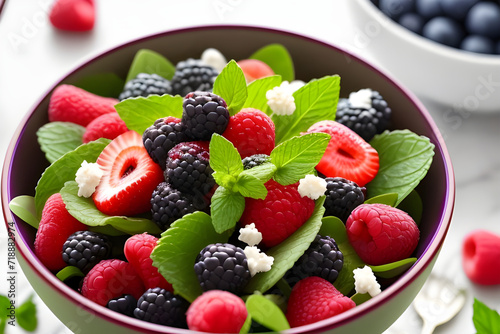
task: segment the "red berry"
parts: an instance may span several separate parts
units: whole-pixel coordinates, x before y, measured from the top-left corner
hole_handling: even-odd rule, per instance
[[[357,134],[347,127],[337,122],[328,120],[317,122],[308,129],[307,133],[315,133],[319,132],[328,134],[332,137],[322,158],[316,167],[318,171],[327,177],[342,177],[355,182],[360,186],[364,186],[376,176],[379,168],[379,157],[377,151]]]
[[[79,31],[77,32],[89,31],[93,29],[95,21],[95,8],[93,0],[56,0],[56,1],[51,9],[49,16],[50,21],[55,28],[67,31]]]
[[[87,230],[87,226],[83,224],[69,214],[60,194],[56,193],[48,198],[43,209],[40,223],[36,235],[34,243],[35,253],[42,263],[51,271],[57,271],[65,267],[66,265],[62,258],[62,251],[63,245],[69,236],[75,232]]]
[[[251,108],[245,108],[236,114],[230,117],[228,126],[222,135],[236,147],[242,158],[244,158],[256,154],[264,154],[269,155],[275,146],[275,126],[270,117],[263,112],[259,110]]]
[[[272,247],[282,242],[304,224],[311,215],[314,210],[315,204],[313,200],[307,197],[302,197],[297,190],[298,184],[284,186],[271,179],[265,185],[268,193],[265,199],[259,199],[245,198],[245,209],[240,221],[242,227],[249,224],[254,223],[256,228],[262,233],[262,243],[267,247]]]
[[[110,300],[121,296],[125,294],[131,294],[134,298],[139,299],[146,289],[143,286],[141,278],[130,263],[117,259],[110,259],[106,260],[102,260],[91,269],[84,278],[82,283],[81,292],[83,296],[103,306],[105,306]]]
[[[134,131],[128,131],[117,137],[102,151],[97,160],[97,163],[103,171],[103,176],[93,195],[93,199],[96,206],[100,211],[108,215],[118,215],[131,216],[149,211],[151,207],[150,201],[152,192],[160,182],[164,181],[163,172],[159,165],[152,160],[143,145],[141,136]]]
[[[275,74],[271,67],[264,62],[256,59],[245,59],[237,62],[244,74],[245,78],[248,83],[257,79],[269,76],[275,75]]]
[[[94,119],[103,114],[112,112],[116,112],[114,105],[119,102],[117,99],[99,96],[72,85],[59,85],[53,92],[50,98],[48,110],[49,121],[54,122],[52,121],[70,122],[78,124],[85,127]]]
[[[355,302],[341,293],[329,282],[320,277],[312,276],[301,280],[294,286],[290,295],[286,313],[286,316],[291,327],[296,327],[310,324],[318,321],[323,320],[344,312],[356,306]]]
[[[134,235],[128,238],[124,246],[124,253],[127,260],[135,269],[141,278],[146,289],[159,287],[166,290],[173,292],[172,285],[166,281],[164,277],[159,273],[157,268],[153,266],[152,260],[150,256],[157,243],[158,239],[154,236],[146,233]]]
[[[499,273],[500,263],[500,236],[488,231],[482,230],[477,230],[468,234],[465,238],[462,245],[462,261],[464,270],[469,279],[476,284],[487,285],[495,285],[500,284],[500,277]]]
[[[204,293],[194,300],[186,312],[188,328],[193,331],[215,333],[239,333],[244,324],[248,314],[243,300],[237,296],[229,292],[220,290],[211,290]]]
[[[82,139],[84,144],[101,138],[113,139],[123,133],[129,131],[125,123],[116,112],[111,112],[102,115],[98,117],[89,123],[86,128],[85,132]]]
[[[420,234],[418,227],[412,218],[405,212],[399,209],[383,204],[361,204],[353,210],[346,222],[346,227],[348,238],[351,244],[356,252],[365,263],[372,265],[380,265],[404,259],[411,256],[418,243]]]

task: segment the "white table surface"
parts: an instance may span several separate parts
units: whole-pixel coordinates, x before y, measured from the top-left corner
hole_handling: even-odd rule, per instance
[[[355,48],[355,30],[350,24],[345,0],[279,1],[212,0],[182,1],[150,0],[95,0],[97,7],[97,20],[93,32],[84,34],[62,33],[54,30],[47,20],[47,11],[54,0],[8,0],[0,17],[0,155],[2,160],[9,142],[20,120],[49,86],[83,61],[105,50],[137,37],[166,30],[204,24],[240,24],[272,27],[300,33],[347,48],[370,60],[369,50]],[[450,275],[468,290],[467,303],[462,311],[451,322],[436,329],[435,333],[475,333],[472,321],[472,303],[474,296],[494,309],[500,310],[500,286],[488,287],[475,286],[468,281],[460,266],[460,251],[463,238],[470,231],[481,228],[500,234],[500,156],[498,146],[500,142],[500,114],[456,114],[449,106],[438,106],[422,98],[443,134],[454,165],[457,189],[456,205],[452,225],[433,273]],[[35,295],[39,316],[39,325],[36,333],[70,333],[44,305],[42,301]],[[422,323],[411,306],[386,333],[419,333]],[[18,273],[18,304],[34,292],[23,275]],[[6,259],[6,233],[4,225],[0,224],[0,257]],[[5,294],[8,289],[6,279],[0,276],[0,294]],[[26,333],[18,327],[7,326],[6,334]],[[195,22],[187,21],[194,16],[187,12],[205,13]]]

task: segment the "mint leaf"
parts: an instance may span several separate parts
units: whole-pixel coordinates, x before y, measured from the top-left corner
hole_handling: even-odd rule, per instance
[[[124,84],[124,80],[114,73],[110,72],[106,72],[102,73],[98,73],[86,76],[82,78],[75,82],[74,85],[87,91],[100,96],[117,98],[123,90]]]
[[[9,202],[9,208],[14,214],[27,223],[38,230],[39,220],[37,216],[35,205],[34,197],[26,195],[22,195],[14,198]]]
[[[473,310],[473,321],[477,334],[496,334],[500,333],[500,316],[498,312],[489,308],[487,305],[475,298],[474,297]]]
[[[334,120],[340,91],[340,77],[335,75],[312,80],[293,94],[295,99],[296,109],[292,115],[286,116],[273,115],[272,118],[276,127],[276,135],[275,140],[277,144],[282,142],[307,130],[310,126],[319,121],[324,120]]]
[[[78,267],[74,266],[66,266],[58,272],[57,271],[56,277],[63,282],[70,279],[74,277],[82,277],[82,279],[85,275]]]
[[[33,300],[33,294],[28,299],[21,304],[16,310],[16,320],[20,327],[27,331],[33,332],[37,328],[38,322],[36,314],[37,314],[37,308]]]
[[[275,285],[300,257],[307,249],[317,234],[321,226],[321,219],[325,210],[323,206],[325,197],[323,196],[316,201],[314,210],[310,218],[297,230],[285,240],[278,245],[266,251],[266,255],[274,257],[274,262],[270,271],[259,273],[253,276],[243,291],[249,293],[254,293],[254,291],[259,291],[263,293]]]
[[[220,242],[227,242],[229,234],[218,234],[214,229],[210,216],[202,212],[196,212],[185,216],[176,221],[163,233],[151,255],[153,261],[153,265],[158,268],[159,272],[172,284],[175,292],[190,302],[194,301],[202,292],[199,282],[193,268],[195,263],[196,257],[203,248],[210,244]]]
[[[240,173],[234,186],[232,190],[238,192],[245,197],[248,197],[256,199],[264,199],[267,194],[267,190],[263,182],[257,177],[247,173]]]
[[[266,93],[275,87],[280,85],[282,80],[280,76],[276,75],[257,79],[253,81],[247,86],[248,96],[242,108],[254,108],[264,112],[269,115],[273,112],[268,108]]]
[[[147,49],[140,49],[135,55],[126,78],[126,82],[127,82],[135,78],[139,73],[156,74],[166,79],[170,80],[173,76],[175,72],[175,67],[170,61],[160,54],[154,51]]]
[[[265,183],[271,179],[275,173],[277,169],[277,168],[274,164],[270,163],[264,163],[264,164],[247,169],[240,173],[240,177],[242,175],[249,175],[256,178],[260,180],[260,182],[264,184]]]
[[[228,140],[222,136],[218,134],[213,134],[209,144],[210,160],[210,165],[212,169],[216,172],[227,174],[234,176],[236,176],[243,171],[243,165],[241,157],[239,153],[232,143]]]
[[[129,234],[134,234],[146,232],[153,234],[159,234],[161,231],[155,223],[149,219],[144,218],[120,216],[110,216],[103,213],[97,209],[92,199],[78,196],[78,184],[74,181],[68,181],[60,191],[63,200],[69,213],[78,220],[84,224],[90,226],[104,226],[109,225],[120,231]]]
[[[420,223],[423,212],[423,205],[422,200],[420,196],[416,190],[412,190],[405,198],[404,200],[399,203],[398,208],[408,213],[414,220],[417,225],[421,224]]]
[[[179,96],[173,96],[166,94],[161,96],[157,95],[151,95],[147,97],[143,97],[129,98],[122,101],[115,105],[115,108],[122,119],[126,124],[128,129],[133,130],[141,134],[158,119],[170,116],[181,118],[182,116],[183,109],[182,109],[183,97]]]
[[[287,185],[297,182],[306,175],[314,173],[314,169],[321,159],[331,138],[328,134],[320,133],[312,133],[301,136],[294,137],[282,143],[273,149],[271,153],[271,161],[277,168],[274,178],[277,182],[283,185]]]
[[[41,149],[45,154],[47,160],[51,163],[59,159],[62,155],[75,149],[82,144],[82,137],[85,131],[85,127],[69,122],[49,122],[39,128],[36,134]]]
[[[230,115],[236,114],[243,106],[247,98],[247,87],[245,78],[243,72],[235,60],[228,61],[228,63],[217,77],[214,83],[213,89],[213,93],[223,98],[227,104]]]
[[[434,146],[427,137],[417,135],[409,130],[396,130],[391,132],[387,131],[373,138],[370,143],[377,151],[379,155],[379,171],[367,188],[369,198],[382,194],[389,193],[398,193],[398,199],[396,206],[414,189],[425,176],[432,162],[434,154]]]
[[[41,218],[41,213],[47,199],[52,195],[60,190],[66,181],[75,179],[77,170],[81,167],[81,163],[85,160],[90,163],[94,163],[104,148],[109,144],[110,140],[102,138],[95,141],[84,144],[72,151],[67,153],[50,165],[43,173],[36,186],[35,201],[35,207],[38,218]]]
[[[386,278],[392,278],[400,275],[407,271],[417,260],[417,258],[413,257],[412,258],[408,258],[401,260],[385,264],[376,266],[372,265],[369,265],[374,273],[377,277]]]
[[[252,54],[249,58],[253,59],[257,59],[262,61],[271,67],[275,74],[281,75],[282,79],[286,81],[291,81],[295,79],[295,74],[293,62],[291,57],[287,49],[283,45],[279,44],[270,44],[259,49]]]
[[[246,301],[246,307],[253,320],[274,332],[280,332],[290,328],[288,321],[281,309],[273,302],[264,296],[260,294],[252,294]]]
[[[241,217],[245,207],[245,199],[242,194],[231,191],[221,186],[219,186],[212,197],[211,202],[211,209],[212,223],[216,232],[221,233],[230,229],[233,228]]]
[[[381,204],[385,204],[390,206],[395,207],[396,203],[397,203],[398,195],[397,193],[389,193],[387,194],[382,194],[368,199],[363,203],[368,204],[376,204],[374,203]]]

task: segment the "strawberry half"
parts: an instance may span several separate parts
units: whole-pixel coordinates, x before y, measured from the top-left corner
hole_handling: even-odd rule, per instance
[[[308,129],[306,133],[327,133],[332,137],[322,158],[315,168],[326,177],[341,177],[353,181],[362,187],[372,180],[377,174],[379,167],[379,157],[377,151],[357,134],[347,127],[335,121],[328,120],[315,123]]]
[[[500,266],[500,236],[488,231],[482,230],[475,230],[477,231],[470,232],[464,239],[462,247],[462,261],[464,270],[468,278],[474,283],[484,285],[496,285],[500,284],[500,276],[498,270]]]
[[[150,201],[152,193],[158,184],[164,180],[161,168],[150,157],[143,145],[141,136],[136,131],[128,131],[117,137],[102,151],[97,160],[97,164],[101,167],[103,174],[102,178],[93,195],[93,199],[96,206],[100,211],[108,215],[117,215],[130,216],[149,211],[151,206]]]

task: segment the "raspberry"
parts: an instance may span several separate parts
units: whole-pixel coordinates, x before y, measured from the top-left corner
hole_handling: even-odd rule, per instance
[[[110,300],[117,298],[125,294],[129,294],[138,299],[145,290],[144,286],[140,277],[130,263],[117,259],[109,259],[101,261],[92,268],[83,279],[81,290],[83,296],[105,307]]]
[[[420,233],[418,227],[412,218],[405,212],[399,209],[383,204],[361,204],[353,210],[346,223],[347,236],[351,244],[356,252],[365,263],[372,265],[380,265],[401,260],[410,256],[415,249],[418,243]]]
[[[267,247],[271,247],[280,243],[302,226],[311,215],[314,210],[315,205],[313,200],[307,197],[302,197],[297,190],[298,183],[285,186],[281,185],[274,180],[270,180],[264,184],[268,192],[265,199],[259,199],[245,198],[245,209],[240,221],[240,226],[243,227],[254,222],[256,227],[262,234],[262,243]]]
[[[242,159],[242,164],[243,162],[244,169],[250,169],[254,167],[258,166],[271,161],[270,156],[265,154],[256,154],[252,155]]]
[[[134,311],[134,316],[139,319],[153,323],[180,328],[187,328],[185,312],[186,313],[189,306],[189,303],[181,297],[175,295],[171,292],[158,287],[156,288],[151,288],[144,292],[137,302],[137,306]]]
[[[89,31],[93,29],[95,21],[95,8],[93,0],[58,0],[54,2],[49,14],[49,18],[52,25],[59,30],[80,32]]]
[[[211,290],[204,293],[195,299],[188,309],[186,314],[187,318],[187,324],[189,329],[194,331],[214,333],[239,333],[248,315],[248,313],[243,300],[230,292],[218,290]]]
[[[197,276],[201,286],[204,291],[213,290],[217,289],[231,292],[236,294],[240,293],[250,278],[250,272],[248,268],[247,258],[242,248],[226,243],[215,243],[207,246],[200,252],[195,261],[194,270]]]
[[[185,126],[185,132],[187,136],[195,140],[210,140],[213,133],[222,134],[225,130],[229,121],[229,113],[226,102],[220,97],[212,93],[201,91],[196,91],[186,95],[183,104],[182,122]]]
[[[230,117],[226,131],[224,131],[223,136],[231,142],[236,147],[242,158],[245,158],[255,154],[264,154],[269,155],[275,146],[275,126],[270,117],[261,111],[253,108],[245,108],[236,114]]]
[[[123,91],[119,96],[120,101],[128,98],[139,97],[139,96],[146,97],[153,94],[157,95],[172,94],[172,88],[170,82],[166,79],[156,74],[139,73],[137,76],[126,83]]]
[[[143,143],[150,156],[155,162],[159,164],[163,171],[166,169],[166,162],[168,151],[178,144],[182,142],[188,141],[188,137],[184,133],[184,127],[179,118],[169,116],[167,117],[156,120],[153,125],[147,128],[144,132],[142,136]]]
[[[111,244],[107,236],[96,232],[88,231],[77,231],[68,237],[66,241],[63,245],[62,257],[65,262],[69,265],[77,267],[84,273],[86,273],[95,265],[102,260],[107,259],[111,252]]]
[[[363,203],[365,198],[364,195],[365,187],[359,187],[355,182],[339,177],[333,178],[326,178],[327,186],[326,196],[324,204],[325,210],[324,216],[335,216],[342,220],[345,223],[348,217],[354,208]]]
[[[132,296],[133,295],[126,294],[125,295],[115,298],[111,299],[108,303],[106,307],[116,312],[132,317],[134,316],[134,311],[137,305],[137,299]]]
[[[179,95],[184,96],[191,92],[198,91],[211,91],[213,87],[213,84],[219,72],[211,66],[207,65],[200,60],[190,58],[188,59],[177,63],[174,75],[171,80],[172,92],[173,95]]]
[[[102,115],[93,120],[87,125],[84,133],[82,139],[83,143],[87,143],[101,138],[114,139],[118,136],[128,131],[128,129],[125,123],[116,112],[111,112]]]
[[[498,269],[500,266],[500,236],[489,231],[481,230],[471,231],[464,239],[462,246],[462,262],[464,270],[468,278],[474,283],[482,285],[496,285],[500,284],[500,277],[498,274]]]
[[[355,302],[342,294],[328,281],[320,277],[312,276],[299,281],[293,288],[289,298],[286,314],[288,320],[291,327],[296,327],[311,324],[331,317],[344,312],[356,306]]]

